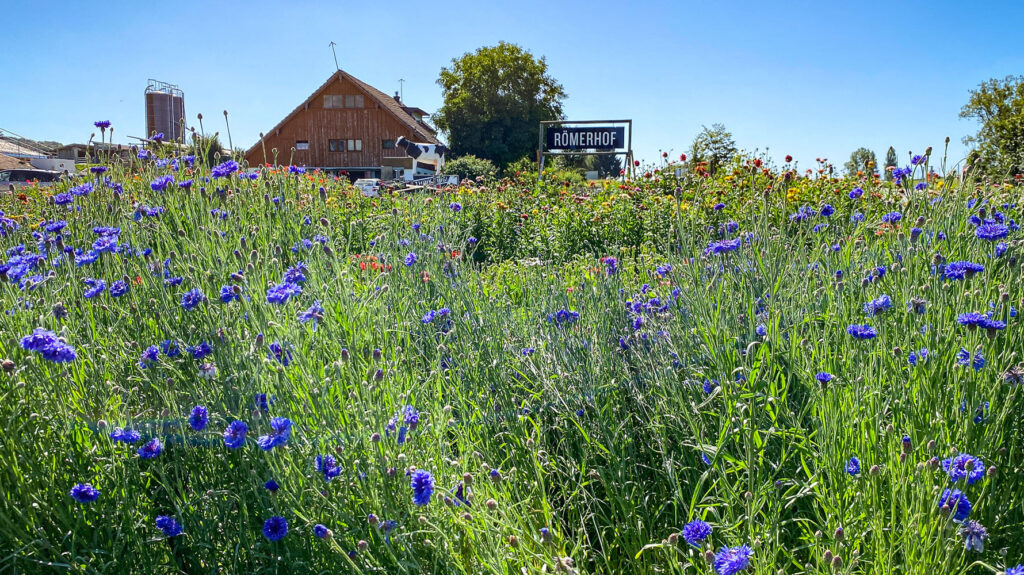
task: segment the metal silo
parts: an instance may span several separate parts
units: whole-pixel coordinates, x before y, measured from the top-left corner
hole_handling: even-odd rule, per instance
[[[163,133],[166,141],[182,141],[184,136],[184,96],[182,90],[175,85],[150,79],[145,91],[146,107],[146,138],[150,137],[157,133]]]

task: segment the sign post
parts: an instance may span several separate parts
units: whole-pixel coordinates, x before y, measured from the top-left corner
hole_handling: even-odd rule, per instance
[[[546,156],[569,155],[624,155],[626,160],[625,170],[632,175],[632,120],[560,121],[544,121],[540,123],[538,147],[538,180],[542,177]]]

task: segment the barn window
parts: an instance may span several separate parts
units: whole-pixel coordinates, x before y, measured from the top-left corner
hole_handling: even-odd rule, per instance
[[[345,98],[345,108],[364,108],[364,99],[362,95],[347,95],[343,97]]]
[[[344,96],[340,95],[324,95],[324,109],[337,108],[342,108],[344,105]]]
[[[347,147],[348,151],[362,151],[362,143],[361,139],[349,139],[347,142]]]
[[[393,149],[396,147],[395,140],[391,139],[385,139],[387,140],[382,140],[382,148],[385,149]]]
[[[298,150],[308,150],[309,148],[309,142],[305,140],[300,140],[295,142],[295,149]]]
[[[346,141],[339,139],[329,139],[329,151],[334,152],[341,152],[345,151],[345,147]]]

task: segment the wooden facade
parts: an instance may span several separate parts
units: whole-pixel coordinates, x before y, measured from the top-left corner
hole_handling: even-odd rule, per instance
[[[396,99],[339,70],[334,74],[304,102],[261,138],[244,156],[250,165],[275,163],[273,149],[277,149],[276,164],[297,165],[333,171],[346,171],[354,177],[381,177],[381,166],[401,166],[406,163],[404,150],[394,148],[394,142],[401,136],[415,142],[439,143],[434,130],[422,120],[422,110],[404,106]]]

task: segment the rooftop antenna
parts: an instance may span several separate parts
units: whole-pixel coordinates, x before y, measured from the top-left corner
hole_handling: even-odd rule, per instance
[[[334,41],[331,41],[329,44],[332,50],[332,54],[334,55],[334,59],[337,71],[340,71],[340,67],[338,64],[335,48],[336,45]]]
[[[400,85],[400,98],[404,103],[404,84],[405,80],[403,79],[399,79],[398,81]]]

